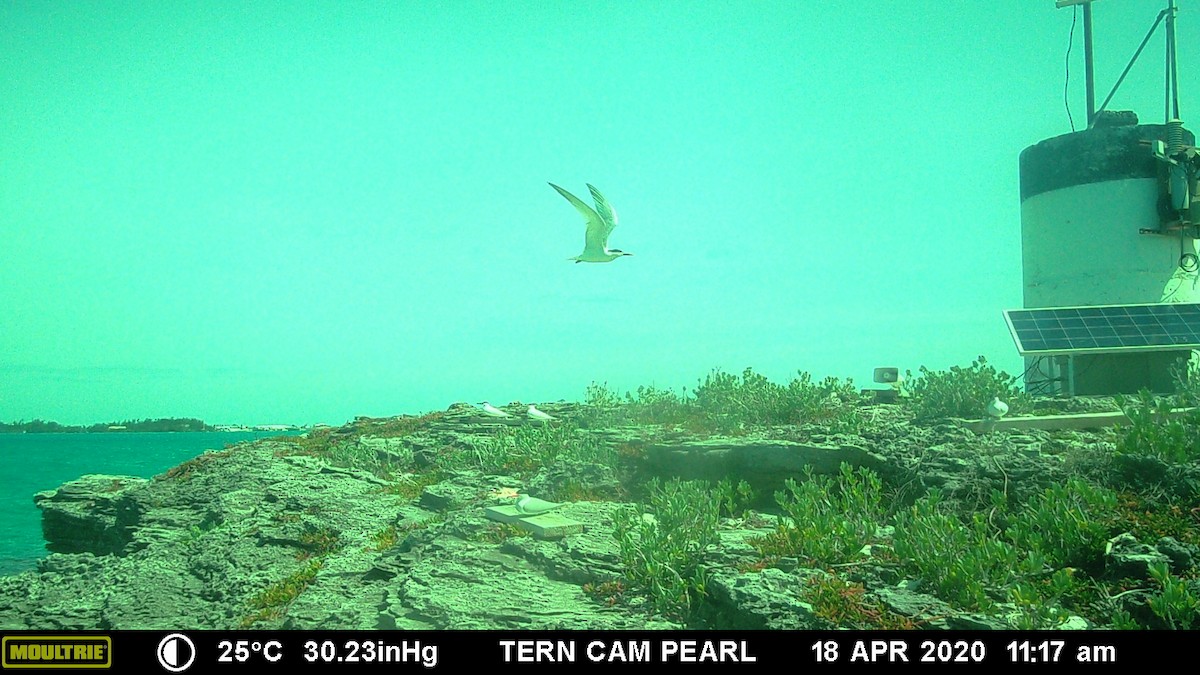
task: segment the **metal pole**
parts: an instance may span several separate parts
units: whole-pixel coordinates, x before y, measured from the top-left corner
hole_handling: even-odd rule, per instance
[[[1169,124],[1172,118],[1171,104],[1172,96],[1172,35],[1171,26],[1173,22],[1170,16],[1170,5],[1168,5],[1168,15],[1165,34],[1165,85],[1164,90],[1165,94],[1164,119],[1164,124]]]
[[[1115,85],[1106,98],[1101,104],[1099,110],[1104,111],[1111,100],[1145,47],[1154,32],[1167,14],[1168,10],[1164,9],[1158,15],[1154,23],[1137,49],[1134,55],[1118,79]]]
[[[1178,85],[1177,72],[1177,50],[1175,26],[1176,12],[1175,0],[1168,0],[1168,12],[1166,28],[1167,58],[1168,93],[1172,109],[1168,112],[1170,119],[1179,119]]]
[[[1093,46],[1092,35],[1092,2],[1086,2],[1083,6],[1083,24],[1085,59],[1085,83],[1087,110],[1087,127],[1091,128],[1095,113],[1094,78]]]

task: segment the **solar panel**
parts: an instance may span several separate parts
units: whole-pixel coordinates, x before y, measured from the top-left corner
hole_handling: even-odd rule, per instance
[[[1005,318],[1021,355],[1041,355],[1084,352],[1089,353],[1123,352],[1133,350],[1158,351],[1200,348],[1200,303],[1156,303],[1148,304],[1067,307],[1004,310]]]

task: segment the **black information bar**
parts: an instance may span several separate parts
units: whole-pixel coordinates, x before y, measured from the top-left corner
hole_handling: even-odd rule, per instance
[[[1189,659],[1195,647],[1185,633],[1165,631],[1134,632],[1098,631],[1021,632],[849,631],[778,632],[760,631],[389,631],[367,632],[329,631],[178,631],[83,632],[15,631],[0,633],[4,645],[0,669],[18,671],[53,669],[169,672],[214,672],[258,670],[264,672],[371,670],[415,672],[464,666],[489,666],[625,668],[632,664],[678,664],[685,667],[772,668],[806,666],[815,670],[845,664],[866,667],[1002,664],[1068,664],[1119,663],[1135,666]]]

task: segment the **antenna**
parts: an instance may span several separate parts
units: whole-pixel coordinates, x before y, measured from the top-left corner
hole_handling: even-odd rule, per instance
[[[1084,19],[1085,59],[1088,120],[1088,128],[1094,126],[1096,115],[1104,111],[1159,25],[1166,19],[1166,86],[1165,123],[1179,119],[1177,64],[1176,53],[1175,22],[1178,11],[1175,0],[1167,0],[1167,7],[1160,11],[1156,19],[1115,84],[1097,111],[1094,106],[1093,59],[1091,14],[1091,4],[1097,0],[1056,0],[1056,8],[1083,5]]]
[[[1085,65],[1085,85],[1086,97],[1087,125],[1090,129],[1095,114],[1094,73],[1093,43],[1092,36],[1092,3],[1096,0],[1056,0],[1056,8],[1061,8],[1069,6],[1083,5],[1083,30]]]

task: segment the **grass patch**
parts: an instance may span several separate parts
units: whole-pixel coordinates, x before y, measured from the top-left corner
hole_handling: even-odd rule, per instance
[[[1118,404],[1130,420],[1130,424],[1119,426],[1120,434],[1116,449],[1117,454],[1146,458],[1153,458],[1168,464],[1180,464],[1194,461],[1200,457],[1200,409],[1174,416],[1170,414],[1176,405],[1170,397],[1157,398],[1144,389],[1136,398],[1116,397]]]
[[[1000,601],[1010,602],[1017,611],[1010,619],[1020,629],[1052,629],[1068,617],[1066,607],[1096,607],[1095,579],[1104,573],[1103,556],[1106,544],[1116,528],[1119,502],[1116,493],[1073,476],[1063,485],[1050,487],[1016,509],[1009,508],[1002,493],[993,492],[990,516],[978,511],[962,519],[945,508],[937,489],[897,516],[894,549],[908,571],[917,575],[935,595],[962,609],[992,611]]]
[[[297,554],[297,560],[306,560],[310,558],[323,556],[341,549],[340,535],[331,528],[323,527],[307,527],[299,538],[301,549]]]
[[[996,538],[983,515],[976,512],[966,524],[943,507],[940,491],[933,489],[908,510],[897,514],[893,544],[896,555],[905,560],[909,569],[917,574],[931,592],[944,600],[963,608],[987,610],[996,602],[989,594],[990,588],[1005,588],[1015,580],[1020,555],[1011,545]]]
[[[1009,405],[1010,415],[1026,412],[1032,408],[1032,398],[1018,387],[1018,376],[1010,375],[988,364],[985,357],[981,355],[968,367],[953,366],[947,371],[932,371],[922,365],[919,369],[919,376],[914,379],[911,371],[906,371],[906,383],[904,391],[908,394],[907,400],[917,420],[926,420],[949,417],[975,419],[984,417],[986,407],[995,397],[999,397]]]
[[[649,424],[678,427],[696,433],[742,434],[757,426],[813,423],[827,425],[834,432],[855,433],[863,423],[857,406],[860,396],[851,381],[830,377],[815,383],[809,373],[801,372],[787,384],[778,384],[747,367],[740,376],[714,369],[700,381],[691,394],[645,385],[622,396],[602,384],[592,383],[585,393],[585,419],[592,424]]]
[[[473,538],[477,541],[494,544],[499,544],[509,539],[532,536],[529,531],[514,524],[509,523],[489,522],[486,527],[479,531]]]
[[[1076,477],[1072,477],[1064,484],[1050,487],[1028,502],[1005,529],[1006,538],[1019,549],[1036,554],[1044,559],[1044,564],[1052,568],[1083,568],[1098,575],[1103,569],[1103,552],[1117,513],[1117,495],[1110,490],[1092,485]]]
[[[617,539],[625,577],[629,587],[647,595],[654,610],[668,617],[686,619],[706,592],[708,573],[702,565],[706,549],[717,544],[718,505],[707,482],[674,480],[663,482],[652,480],[650,484],[650,514],[643,514],[639,508],[626,508],[615,520],[614,534]]]
[[[612,607],[626,602],[626,594],[628,590],[623,582],[619,580],[614,580],[597,583],[589,582],[584,584],[582,588],[583,592],[602,604],[609,607]]]
[[[579,433],[577,427],[568,423],[563,424],[511,427],[500,427],[490,439],[475,447],[471,464],[488,473],[526,477],[558,462],[591,463],[613,466],[617,465],[617,453],[613,448],[588,435]]]
[[[800,593],[800,598],[812,605],[814,614],[840,629],[873,630],[911,630],[917,628],[912,620],[892,612],[880,603],[869,600],[865,597],[865,590],[862,584],[849,582],[832,575],[818,574],[810,578]]]
[[[275,451],[275,456],[302,455],[324,457],[335,465],[365,469],[381,475],[400,468],[380,459],[375,450],[360,442],[359,438],[402,438],[426,429],[433,423],[444,418],[445,412],[437,411],[418,416],[403,415],[387,418],[359,418],[351,425],[351,434],[342,429],[335,436],[333,428],[325,427],[311,430],[303,435],[274,437],[272,441],[283,446]]]
[[[274,621],[283,617],[291,604],[315,579],[323,564],[321,559],[312,559],[304,566],[289,576],[269,586],[251,599],[249,603],[251,613],[243,618],[239,625],[239,629],[246,629],[261,621]]]
[[[418,416],[404,415],[388,418],[367,420],[359,424],[362,435],[381,438],[401,438],[426,429],[432,424],[445,418],[445,411],[435,411]]]
[[[445,478],[443,472],[435,470],[419,473],[406,473],[390,476],[388,484],[380,489],[381,493],[394,495],[410,501],[419,498],[425,488],[441,481]]]
[[[367,549],[379,552],[388,550],[401,543],[408,534],[427,527],[437,519],[417,521],[409,521],[399,525],[391,524],[377,531],[372,537],[373,545]]]
[[[885,521],[887,509],[883,502],[881,481],[873,471],[843,463],[836,477],[816,475],[806,468],[804,481],[798,482],[790,478],[785,481],[785,490],[776,492],[775,498],[784,515],[772,534],[747,540],[765,557],[796,556],[805,564],[821,567],[852,561],[863,547],[873,541],[879,525]]]
[[[373,550],[381,552],[389,549],[397,545],[400,540],[400,536],[399,531],[395,524],[390,524],[374,534],[372,538],[374,542]]]
[[[320,456],[326,452],[332,441],[333,428],[323,427],[298,436],[278,436],[270,440],[281,446],[273,452],[275,457],[280,457],[292,455]]]
[[[159,477],[164,480],[172,480],[182,482],[188,481],[214,461],[227,457],[232,454],[232,450],[206,452],[169,470]]]
[[[570,479],[554,489],[550,496],[552,501],[573,502],[587,501],[592,502],[601,502],[614,501],[614,496],[610,491],[593,487],[575,479]]]
[[[1161,623],[1163,628],[1174,630],[1189,630],[1200,626],[1200,597],[1193,593],[1185,581],[1171,575],[1165,563],[1157,563],[1150,566],[1150,573],[1155,582],[1160,583],[1160,591],[1148,600],[1148,606]]]
[[[1189,503],[1170,503],[1128,491],[1121,491],[1116,494],[1117,501],[1114,521],[1141,541],[1156,541],[1163,537],[1172,537],[1184,543],[1200,547],[1200,505]]]

